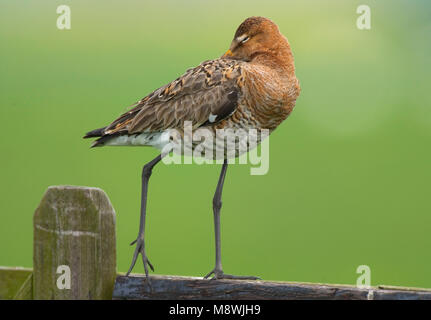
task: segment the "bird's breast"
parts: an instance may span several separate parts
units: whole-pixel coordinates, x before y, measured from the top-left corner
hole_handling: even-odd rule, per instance
[[[243,109],[248,110],[245,113],[257,123],[258,123],[260,128],[264,128],[274,130],[282,121],[286,119],[293,109],[299,92],[299,86],[296,78],[287,78],[281,77],[278,73],[269,71],[264,68],[254,72],[249,72],[245,78],[243,89],[243,99],[242,103]]]

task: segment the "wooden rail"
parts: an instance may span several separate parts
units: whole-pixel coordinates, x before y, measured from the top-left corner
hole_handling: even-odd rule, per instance
[[[200,278],[169,276],[152,276],[152,291],[146,284],[144,276],[136,275],[127,277],[120,275],[117,277],[113,297],[115,299],[208,299],[259,300],[263,299],[280,300],[377,300],[431,300],[431,291],[426,289],[380,286],[367,289],[361,289],[352,286],[304,283],[284,282],[233,280],[208,280]]]
[[[380,286],[367,289],[360,289],[352,286],[285,282],[230,280],[206,280],[199,278],[152,275],[152,289],[150,289],[142,275],[133,275],[126,277],[116,272],[116,254],[115,213],[107,196],[102,190],[95,188],[62,186],[49,187],[34,215],[34,232],[33,269],[0,267],[0,299],[187,299],[348,299],[371,300],[394,299],[424,299],[431,300],[431,290],[425,289]]]

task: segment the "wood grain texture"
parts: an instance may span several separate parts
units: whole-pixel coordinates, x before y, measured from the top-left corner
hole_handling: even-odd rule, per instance
[[[111,299],[116,273],[115,213],[107,196],[102,190],[95,188],[64,186],[49,187],[34,215],[34,260],[33,287],[34,299]],[[71,289],[58,289],[57,284],[58,275],[57,268],[61,265],[69,266],[71,275]]]
[[[266,299],[277,300],[281,299],[290,300],[397,300],[431,300],[431,291],[425,289],[415,290],[408,288],[380,289],[376,286],[369,289],[361,289],[351,286],[302,283],[232,280],[205,280],[201,278],[170,276],[151,276],[153,291],[149,289],[144,276],[132,275],[128,277],[119,275],[116,280],[113,299],[192,299],[207,299],[260,300]]]
[[[15,295],[13,299],[16,300],[33,300],[33,274],[30,274],[19,289]]]
[[[0,267],[0,300],[12,299],[31,273],[32,273],[32,269],[29,269],[17,267]]]

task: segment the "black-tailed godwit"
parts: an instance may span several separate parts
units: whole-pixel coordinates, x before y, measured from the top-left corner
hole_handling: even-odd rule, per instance
[[[153,168],[171,149],[172,137],[169,130],[183,130],[185,123],[189,121],[194,129],[205,129],[215,136],[217,129],[266,129],[272,132],[292,111],[300,91],[299,83],[295,75],[294,59],[288,41],[279,31],[277,25],[267,18],[259,17],[252,17],[245,20],[237,29],[228,51],[220,58],[203,62],[197,67],[187,70],[182,76],[153,92],[133,105],[131,109],[107,126],[87,133],[84,138],[98,137],[91,146],[95,147],[108,146],[152,146],[165,151],[143,167],[140,226],[137,238],[132,244],[136,243],[133,259],[127,274],[131,272],[139,255],[142,255],[145,272],[148,280],[148,267],[155,271],[146,254],[144,237],[148,184]],[[213,200],[213,206],[215,233],[215,268],[204,277],[212,276],[216,279],[258,279],[255,277],[230,275],[223,273],[221,259],[220,217],[222,191],[229,159],[225,155]]]

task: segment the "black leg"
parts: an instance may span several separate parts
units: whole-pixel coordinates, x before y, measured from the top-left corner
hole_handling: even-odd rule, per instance
[[[222,271],[221,256],[221,247],[220,228],[221,230],[220,223],[220,212],[222,204],[221,200],[223,187],[227,169],[228,164],[225,159],[220,175],[216,189],[213,199],[213,210],[214,220],[215,242],[215,254],[216,252],[215,261],[215,268]]]
[[[131,265],[126,275],[128,276],[132,270],[135,264],[138,257],[139,253],[141,253],[147,280],[149,281],[148,274],[148,265],[153,272],[155,270],[146,255],[145,248],[145,240],[144,242],[145,228],[146,210],[148,187],[148,183],[154,166],[161,161],[165,154],[163,155],[161,154],[151,161],[144,166],[142,172],[142,184],[141,203],[140,224],[138,236],[136,240],[131,243],[131,245],[136,244],[135,250]]]
[[[228,161],[225,159],[223,164],[218,182],[215,193],[213,199],[214,228],[215,234],[215,268],[204,277],[205,279],[214,274],[214,277],[211,279],[241,279],[256,280],[260,278],[251,276],[236,276],[223,273],[221,259],[221,255],[220,218],[220,212],[222,204],[221,197],[228,164]]]

